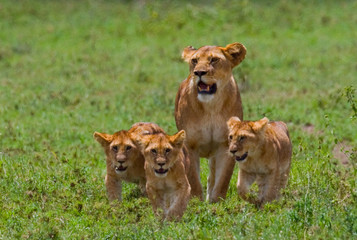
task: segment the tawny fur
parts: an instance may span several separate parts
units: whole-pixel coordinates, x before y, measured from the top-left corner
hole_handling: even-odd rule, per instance
[[[238,116],[242,119],[243,115],[241,99],[239,90],[232,73],[232,69],[245,59],[246,49],[241,43],[233,43],[225,47],[209,46],[202,47],[197,50],[191,47],[185,48],[182,54],[183,59],[189,63],[190,67],[190,73],[187,79],[181,83],[176,97],[175,108],[175,116],[176,124],[179,130],[185,130],[187,134],[186,142],[188,147],[189,157],[192,163],[188,174],[188,178],[191,185],[193,196],[198,196],[201,200],[203,197],[203,193],[200,181],[200,157],[204,157],[209,159],[210,172],[207,187],[207,199],[211,202],[216,202],[225,197],[233,171],[234,165],[232,158],[227,152],[228,141],[227,143],[228,130],[226,124],[227,120],[232,116]],[[198,85],[200,80],[206,84],[211,86],[210,89],[216,84],[216,92],[213,94],[203,94],[198,92]]]
[[[238,182],[237,184],[238,194],[245,200],[255,204],[259,207],[265,203],[279,198],[281,189],[285,187],[287,183],[291,164],[292,146],[286,124],[282,122],[271,122],[266,118],[256,121],[241,121],[236,117],[232,117],[227,123],[229,130],[229,151],[235,158],[239,164]],[[258,198],[253,197],[248,194],[250,186],[256,180],[259,189]]]
[[[144,168],[144,158],[137,146],[135,139],[144,134],[152,134],[164,131],[161,128],[155,124],[151,123],[144,123],[140,122],[133,125],[129,130],[130,131],[122,130],[117,132],[112,135],[104,133],[94,132],[94,138],[103,146],[106,156],[107,173],[105,179],[105,183],[109,201],[117,200],[122,201],[122,181],[137,183],[143,194],[145,194],[145,190],[146,180]]]
[[[187,206],[190,196],[190,191],[191,189],[186,174],[190,164],[184,145],[185,131],[181,131],[172,136],[162,133],[144,136],[137,142],[140,142],[142,152],[145,157],[145,169],[147,181],[146,186],[146,190],[155,214],[159,215],[159,208],[163,209],[163,219],[168,221],[175,220],[180,220]]]

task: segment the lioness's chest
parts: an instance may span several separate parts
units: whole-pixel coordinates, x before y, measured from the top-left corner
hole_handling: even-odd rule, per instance
[[[187,126],[187,142],[189,146],[194,148],[198,148],[201,153],[200,155],[209,155],[209,152],[214,151],[221,144],[226,142],[227,140],[228,131],[225,119],[221,116],[209,115],[207,116],[203,116],[197,121]]]

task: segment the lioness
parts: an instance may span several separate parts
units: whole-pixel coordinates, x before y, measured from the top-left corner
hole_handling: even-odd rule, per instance
[[[239,171],[237,187],[239,195],[245,200],[255,204],[259,207],[266,202],[271,201],[278,198],[280,193],[280,189],[286,186],[290,170],[292,150],[292,146],[286,124],[282,122],[270,122],[266,117],[258,121],[242,121],[237,117],[231,117],[227,123],[229,130],[229,150],[239,164]],[[256,179],[259,190],[258,199],[247,196],[250,186]]]
[[[225,47],[209,46],[205,46],[198,49],[191,47],[185,48],[182,54],[182,58],[189,63],[190,69],[190,73],[187,79],[181,83],[176,97],[175,106],[175,119],[178,130],[185,130],[187,134],[186,142],[188,147],[189,157],[192,162],[188,178],[190,182],[192,190],[192,195],[202,198],[202,187],[200,181],[200,157],[209,158],[210,173],[208,178],[207,191],[207,199],[211,202],[216,202],[221,198],[225,198],[228,187],[233,171],[234,163],[227,152],[228,141],[227,143],[228,130],[226,124],[227,120],[232,116],[239,116],[242,120],[243,116],[241,99],[238,87],[232,75],[232,69],[244,60],[246,53],[246,49],[241,43],[232,43]]]
[[[185,131],[183,130],[172,136],[162,133],[144,136],[138,139],[143,154],[145,158],[145,170],[147,181],[146,186],[146,190],[155,214],[158,214],[158,208],[163,209],[163,219],[170,221],[171,220],[179,220],[182,216],[187,206],[190,196],[190,191],[191,189],[186,175],[186,171],[189,166],[189,160],[184,147]]]
[[[117,199],[121,202],[122,196],[121,197],[122,188],[122,181],[138,183],[144,195],[145,191],[146,180],[144,168],[144,158],[137,146],[135,140],[137,138],[144,132],[147,134],[152,134],[164,131],[158,125],[151,123],[136,123],[128,130],[130,131],[122,130],[117,132],[112,135],[104,133],[95,132],[93,137],[101,144],[105,151],[107,164],[107,173],[105,179],[105,183],[109,201]]]

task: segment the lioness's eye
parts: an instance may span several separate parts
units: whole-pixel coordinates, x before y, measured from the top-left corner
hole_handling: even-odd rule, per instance
[[[196,65],[198,61],[197,59],[191,59],[191,63],[194,65]]]
[[[215,63],[219,61],[219,58],[213,57],[215,58],[211,58],[210,62],[211,64]]]
[[[171,149],[168,148],[164,151],[167,153],[171,152]]]
[[[243,141],[246,137],[245,136],[241,136],[239,139],[239,141]]]
[[[126,145],[126,151],[129,151],[132,147],[128,145],[127,147]]]
[[[113,146],[112,148],[113,152],[117,152],[118,150],[118,146]]]
[[[157,152],[156,149],[151,149],[151,153],[154,154],[158,153]]]
[[[229,139],[232,140],[233,138],[233,136],[231,135],[229,135]]]

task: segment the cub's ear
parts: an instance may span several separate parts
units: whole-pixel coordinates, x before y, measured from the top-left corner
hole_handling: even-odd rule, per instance
[[[266,117],[262,118],[262,119],[255,122],[254,123],[253,127],[252,128],[253,130],[257,132],[258,131],[262,130],[266,127],[268,122],[269,122],[269,119]]]
[[[104,133],[95,132],[93,135],[93,136],[96,140],[97,141],[104,147],[108,146],[111,143],[112,139],[112,135]]]
[[[246,53],[246,49],[244,45],[240,43],[231,43],[233,44],[229,44],[224,48],[222,48],[223,51],[230,61],[231,61],[232,67],[234,67],[236,66],[244,60]]]
[[[186,134],[184,130],[182,130],[175,134],[176,135],[171,136],[171,139],[170,139],[172,143],[175,147],[181,148],[185,140],[186,136]]]
[[[193,48],[195,47],[190,46],[186,47],[183,51],[181,56],[183,60],[184,59],[185,62],[189,62],[193,54],[197,49]]]
[[[240,117],[232,117],[227,121],[227,125],[229,130],[233,129],[236,124],[241,122],[242,121],[238,118]]]

